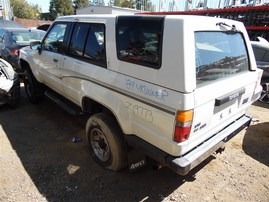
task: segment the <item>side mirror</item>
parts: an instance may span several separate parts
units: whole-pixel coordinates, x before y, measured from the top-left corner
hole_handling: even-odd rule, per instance
[[[30,44],[30,48],[33,50],[38,50],[39,54],[41,54],[41,48],[42,50],[41,46],[41,42],[39,41],[32,41]]]

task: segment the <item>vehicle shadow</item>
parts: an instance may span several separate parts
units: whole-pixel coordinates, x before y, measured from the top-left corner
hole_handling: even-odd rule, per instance
[[[261,163],[269,167],[269,156],[268,158],[269,150],[269,122],[262,122],[264,123],[259,123],[250,125],[247,129],[243,140],[243,144],[242,147],[245,153]]]
[[[49,201],[140,201],[144,200],[149,201],[161,201],[172,193],[179,187],[187,181],[195,181],[195,174],[214,158],[213,156],[194,169],[187,175],[183,177],[176,174],[167,168],[163,168],[157,171],[153,171],[150,165],[147,166],[133,173],[129,173],[127,169],[116,173],[103,169],[93,161],[89,153],[87,144],[84,136],[87,117],[75,117],[70,115],[59,107],[54,103],[46,98],[37,105],[32,105],[23,94],[20,106],[15,109],[11,109],[5,106],[0,108],[0,123],[10,142],[13,148],[16,152],[26,171],[31,178],[39,192]],[[72,142],[73,136],[80,137],[82,141],[78,142]]]
[[[260,102],[261,101],[257,101],[252,104],[255,106],[257,106],[263,108],[269,109],[269,104]]]

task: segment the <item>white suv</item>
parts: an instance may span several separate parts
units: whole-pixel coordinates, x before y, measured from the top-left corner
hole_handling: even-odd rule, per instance
[[[214,152],[223,146],[224,142],[246,126],[250,124],[251,118],[245,114],[248,107],[259,98],[261,92],[260,79],[263,72],[257,71],[254,55],[243,23],[224,19],[196,16],[183,16],[117,15],[82,15],[59,17],[52,25],[41,43],[33,42],[30,48],[25,48],[20,52],[21,64],[26,73],[24,82],[28,97],[33,102],[37,102],[43,92],[70,112],[76,114],[81,112],[90,114],[86,127],[86,137],[94,158],[101,166],[116,171],[120,170],[128,164],[131,169],[135,169],[145,164],[145,157],[150,157],[160,164],[170,168],[179,174],[184,175]]]

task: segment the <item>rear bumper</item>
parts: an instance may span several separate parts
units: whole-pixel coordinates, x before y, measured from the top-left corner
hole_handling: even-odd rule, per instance
[[[177,173],[181,175],[185,175],[192,169],[206,159],[217,150],[222,147],[224,143],[230,139],[244,128],[250,125],[252,117],[245,115],[238,119],[218,133],[213,136],[191,151],[184,155],[179,157],[175,157],[170,155],[150,144],[139,138],[135,136],[126,136],[126,141],[132,146],[139,150],[144,152],[148,156],[160,163],[168,167]]]

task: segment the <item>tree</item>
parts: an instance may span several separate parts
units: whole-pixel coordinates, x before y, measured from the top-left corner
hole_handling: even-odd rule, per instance
[[[151,1],[152,0],[137,0],[136,5],[136,9],[139,10],[150,11],[154,11],[154,7]]]
[[[122,1],[120,6],[124,8],[135,8],[135,4],[136,4],[135,0],[124,0]]]
[[[72,0],[51,0],[50,3],[49,12],[50,10],[50,20],[54,20],[55,19],[59,16],[65,15],[69,15],[74,14],[74,9],[72,4]]]
[[[19,18],[32,19],[38,19],[40,15],[41,11],[41,8],[36,4],[30,4],[25,0],[10,0],[11,8],[12,6],[14,16],[15,16]]]
[[[114,2],[113,6],[117,6],[120,7],[122,2],[122,0],[114,0]]]
[[[73,1],[74,9],[76,9],[86,7],[89,5],[89,0],[75,0]]]
[[[105,4],[104,0],[93,0],[92,5],[99,5],[104,6]]]

